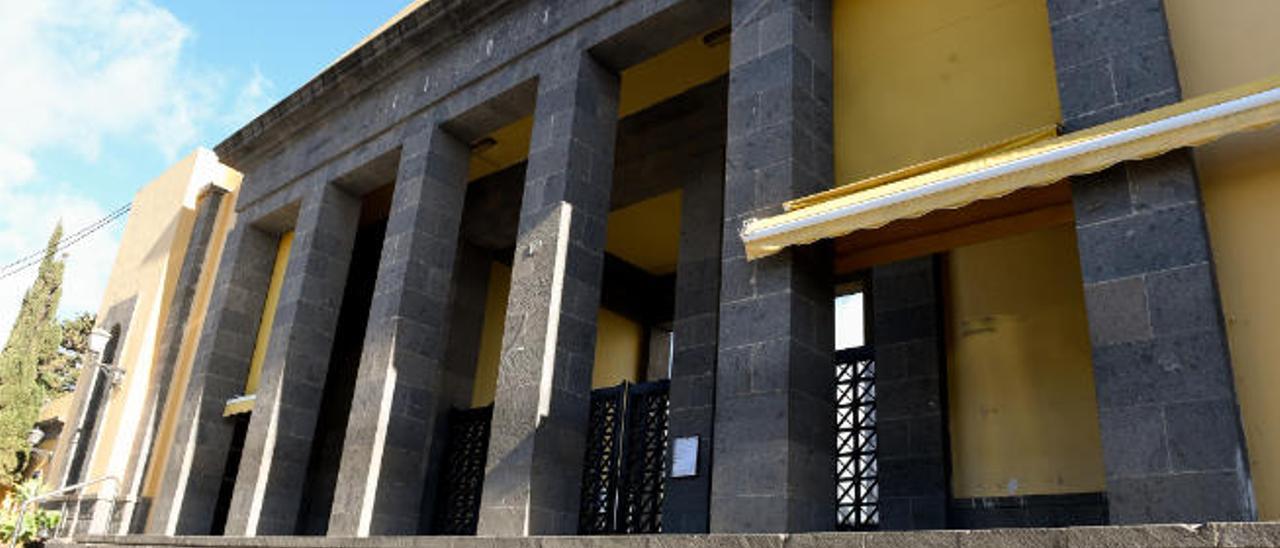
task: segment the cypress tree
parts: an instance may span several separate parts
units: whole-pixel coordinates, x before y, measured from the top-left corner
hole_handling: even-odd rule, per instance
[[[36,279],[25,295],[8,340],[0,354],[0,484],[12,486],[20,482],[22,469],[29,451],[27,437],[37,419],[44,400],[44,392],[39,381],[40,371],[50,363],[58,359],[58,350],[62,337],[61,328],[56,317],[60,297],[64,264],[57,256],[57,247],[62,235],[62,227],[60,222],[49,239]]]
[[[60,396],[74,390],[78,374],[89,353],[89,336],[95,325],[96,317],[93,313],[82,312],[61,322],[61,335],[60,351],[54,360],[42,364],[38,380],[48,402]]]

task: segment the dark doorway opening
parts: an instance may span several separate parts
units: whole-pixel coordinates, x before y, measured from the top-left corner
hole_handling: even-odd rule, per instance
[[[103,406],[111,388],[111,375],[103,368],[91,365],[93,369],[90,395],[76,438],[73,454],[63,486],[69,486],[85,481],[85,466],[93,444]],[[105,366],[113,363],[121,334],[121,326],[117,324],[110,329],[110,337],[99,359],[100,363]]]
[[[70,486],[84,481],[85,464],[94,438],[99,416],[110,384],[110,379],[99,370],[95,370],[93,374],[95,378],[81,429],[77,434],[77,441],[74,454],[66,478],[65,485]]]
[[[296,530],[299,535],[323,535],[327,532],[340,466],[344,440],[361,358],[368,319],[375,287],[393,186],[388,185],[365,196],[359,228],[356,237],[337,325],[313,440]]]
[[[249,423],[251,416],[248,412],[223,419],[233,422],[233,434],[224,469],[217,499],[214,509],[210,534],[217,536],[224,535],[233,494]]]

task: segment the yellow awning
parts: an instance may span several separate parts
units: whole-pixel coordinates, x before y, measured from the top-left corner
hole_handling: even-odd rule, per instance
[[[256,395],[245,395],[228,400],[224,408],[223,417],[228,417],[239,414],[252,412],[256,399]]]
[[[748,222],[741,233],[748,259],[766,257],[790,246],[846,235],[858,230],[876,228],[897,220],[915,218],[937,210],[959,208],[978,200],[997,198],[1023,188],[1047,185],[1071,176],[1097,172],[1124,161],[1154,157],[1174,149],[1203,144],[1232,133],[1260,129],[1280,122],[1280,78],[1273,78],[1178,103],[1063,136],[1019,146],[1003,152],[996,152],[949,166],[915,174],[908,167],[906,178],[895,178],[892,173],[788,202],[789,212]],[[1035,140],[1030,136],[1019,136],[1015,141]]]

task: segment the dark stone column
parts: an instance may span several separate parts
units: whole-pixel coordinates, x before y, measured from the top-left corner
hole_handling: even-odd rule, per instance
[[[171,303],[158,346],[158,357],[142,415],[145,419],[143,432],[134,439],[130,461],[132,465],[124,483],[127,487],[125,508],[121,510],[122,530],[126,532],[133,530],[135,518],[144,517],[148,504],[137,505],[142,485],[150,468],[154,438],[163,416],[174,372],[184,340],[183,336],[202,273],[209,245],[226,190],[215,185],[209,185],[197,196],[195,218],[183,258]]]
[[[445,371],[444,392],[440,402],[442,410],[452,407],[462,409],[470,408],[472,404],[475,372],[485,320],[485,307],[488,294],[493,258],[488,250],[461,240],[458,247],[453,284],[450,300],[451,306],[449,338],[444,366]]]
[[[243,536],[294,534],[298,517],[323,390],[360,213],[360,200],[329,183],[310,189],[302,201],[297,220],[294,242],[283,284],[246,438],[226,529],[228,535]]]
[[[450,440],[448,414],[453,409],[471,409],[472,405],[476,367],[484,325],[486,304],[493,258],[488,250],[463,240],[458,243],[449,303],[448,338],[443,365],[443,378],[436,403],[437,420],[434,425],[434,437],[441,442],[432,444],[429,458],[427,481],[418,526],[419,533],[438,533],[436,517],[443,509],[437,496],[442,482],[446,480],[440,472]]]
[[[664,532],[687,533],[704,533],[708,530],[710,506],[713,432],[720,281],[720,264],[724,158],[722,153],[706,155],[701,176],[690,179],[683,187],[680,235],[676,278],[669,418],[669,440],[696,435],[699,439],[697,475],[686,478],[667,478],[663,504],[662,523]],[[672,452],[668,451],[668,477]]]
[[[947,527],[948,477],[949,463],[947,433],[945,361],[940,269],[936,256],[926,256],[873,268],[869,303],[873,311],[872,334],[876,363],[876,415],[879,476],[880,526],[886,530],[940,529]]]
[[[833,529],[835,520],[834,438],[833,290],[829,249],[821,244],[787,251],[771,257],[747,262],[739,232],[746,219],[780,213],[782,201],[830,188],[833,178],[832,148],[830,2],[826,0],[735,0],[732,4],[732,38],[719,325],[710,532],[783,532]]]
[[[1227,341],[1194,164],[1189,151],[1179,150],[1154,159],[1126,163],[1071,182],[1090,330],[1112,524],[1256,520],[1244,438],[1235,395]],[[1074,131],[1174,102],[1181,98],[1162,1],[1126,0],[1106,3],[1050,0],[1049,5],[1059,91],[1065,127]]]
[[[342,460],[328,532],[332,536],[367,536],[371,534],[410,534],[417,533],[429,459],[435,436],[449,318],[449,297],[466,182],[469,148],[427,119],[422,129],[409,137],[403,145],[390,215],[379,264],[376,285],[343,450]]]
[[[260,230],[241,220],[227,238],[205,322],[175,429],[174,437],[160,486],[146,531],[159,534],[205,535],[211,532],[214,511],[235,426],[221,416],[228,400],[242,395],[278,247],[279,235]]]
[[[542,534],[569,534],[576,533],[599,301],[617,119],[618,77],[581,52],[573,52],[541,74],[514,261],[479,524],[480,535],[519,536]]]

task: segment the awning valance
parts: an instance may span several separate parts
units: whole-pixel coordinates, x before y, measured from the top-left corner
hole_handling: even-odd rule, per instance
[[[1056,138],[1038,141],[942,167],[917,173],[919,165],[907,172],[869,179],[789,202],[788,212],[748,222],[741,233],[749,260],[771,255],[787,247],[850,234],[855,231],[880,227],[893,221],[919,217],[933,211],[958,208],[979,200],[1001,197],[1019,189],[1047,185],[1072,176],[1100,171],[1123,161],[1153,157],[1178,148],[1199,145],[1233,133],[1263,128],[1280,122],[1280,78],[1274,78],[1185,101]],[[1018,141],[1034,141],[1033,136],[1021,136]]]

